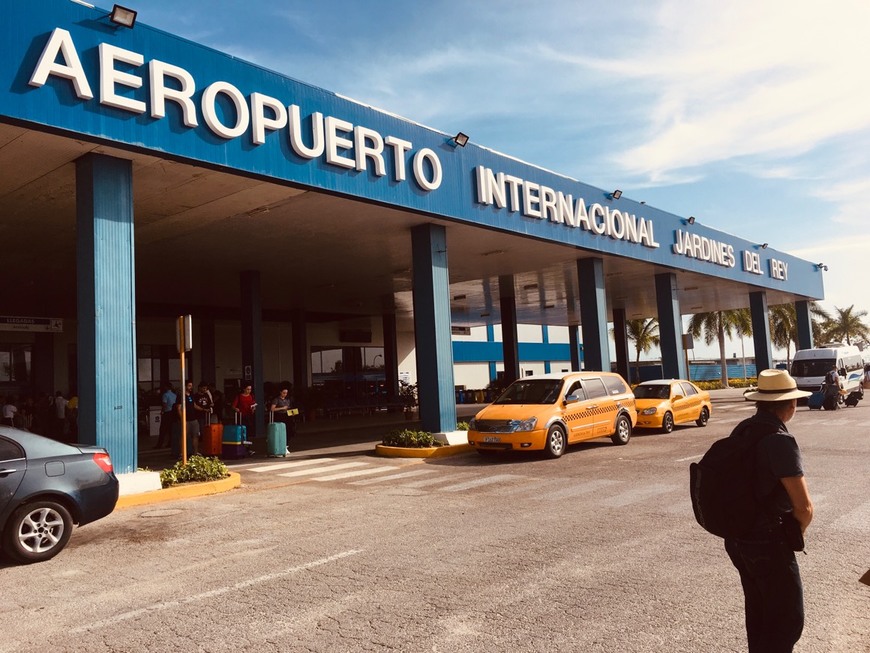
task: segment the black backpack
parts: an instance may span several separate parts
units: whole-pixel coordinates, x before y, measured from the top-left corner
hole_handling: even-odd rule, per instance
[[[762,425],[750,424],[751,418],[740,423],[731,436],[716,441],[699,462],[690,464],[690,495],[696,520],[708,532],[723,538],[732,538],[744,536],[755,526],[762,509],[755,493],[756,448],[762,438],[776,431],[776,427],[758,428]]]

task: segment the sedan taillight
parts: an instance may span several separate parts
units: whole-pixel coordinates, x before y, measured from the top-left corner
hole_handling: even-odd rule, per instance
[[[95,453],[93,457],[93,461],[104,471],[107,473],[113,473],[113,465],[110,457],[108,453]]]

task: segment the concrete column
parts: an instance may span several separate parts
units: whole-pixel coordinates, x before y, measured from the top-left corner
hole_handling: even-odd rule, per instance
[[[456,426],[456,410],[454,381],[446,229],[438,225],[426,224],[412,228],[413,292],[413,302],[420,416],[422,429],[431,432],[453,432]]]
[[[631,382],[628,352],[628,341],[626,323],[626,316],[625,309],[621,308],[612,310],[613,318],[613,330],[615,342],[616,358],[616,372],[620,374],[626,381]]]
[[[771,368],[773,364],[772,349],[769,328],[769,315],[766,295],[765,291],[750,292],[750,307],[757,372]]]
[[[382,322],[383,336],[385,384],[389,401],[396,401],[399,395],[398,368],[398,348],[396,315],[393,313],[384,313],[382,316]]]
[[[303,390],[309,387],[310,381],[310,355],[307,340],[307,325],[305,312],[300,309],[292,310],[291,317],[292,339],[292,358],[294,393],[297,399],[303,396]]]
[[[130,161],[102,155],[89,154],[76,161],[77,263],[77,338],[79,417],[79,441],[104,447],[110,452],[116,473],[131,473],[137,470],[137,416],[134,242],[133,213],[132,166]]]
[[[811,302],[806,300],[795,301],[795,308],[797,325],[797,346],[798,350],[805,349],[810,349],[814,346],[813,342],[812,317],[810,309]]]
[[[607,324],[606,299],[602,258],[585,258],[577,261],[578,278],[579,282],[581,323],[584,360],[584,369],[591,370],[610,371],[610,360]]]
[[[579,337],[579,325],[569,325],[568,327],[571,364],[572,371],[581,371],[581,366],[580,346]]]
[[[241,322],[242,375],[242,385],[250,383],[258,405],[255,410],[254,433],[248,435],[250,439],[265,434],[265,416],[264,407],[267,399],[264,394],[262,339],[262,313],[260,271],[248,270],[240,272]]]
[[[489,369],[489,374],[490,382],[493,382],[497,380],[497,366],[495,361],[490,361],[488,365]],[[486,327],[487,342],[494,342],[494,328],[492,324],[487,324]]]
[[[676,276],[672,273],[662,273],[655,275],[656,298],[658,314],[660,345],[662,356],[663,378],[688,378],[682,336],[682,318],[677,293]]]
[[[499,277],[500,310],[502,331],[502,340],[505,386],[518,379],[520,371],[518,345],[518,334],[514,280],[513,275],[504,275]]]

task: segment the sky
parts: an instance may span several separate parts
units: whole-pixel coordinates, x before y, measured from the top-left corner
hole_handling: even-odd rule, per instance
[[[731,0],[717,3],[662,0],[428,0],[285,0],[266,2],[259,0],[126,0],[141,22],[448,133],[464,132],[480,145],[604,189],[620,188],[626,196],[683,217],[691,215],[713,228],[825,265],[825,310],[850,307],[870,311],[870,285],[865,261],[870,253],[870,223],[864,214],[870,203],[870,38],[870,3],[865,0]]]

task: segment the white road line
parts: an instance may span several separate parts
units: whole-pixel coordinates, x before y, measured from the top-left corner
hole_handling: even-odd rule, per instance
[[[448,486],[437,489],[442,492],[457,492],[482,486],[497,483],[513,481],[524,477],[518,475],[502,474],[482,478]]]
[[[596,479],[573,484],[562,489],[542,494],[539,498],[547,500],[554,500],[576,496],[592,492],[603,491],[621,483],[622,482],[606,479]],[[563,485],[560,481],[558,485]]]
[[[330,462],[336,460],[333,458],[314,458],[316,459],[295,460],[295,461],[269,465],[259,467],[251,468],[247,471],[259,472],[257,473],[272,472],[276,470],[291,468],[310,465],[320,464],[326,462]]]
[[[179,607],[206,599],[212,598],[260,584],[269,582],[287,576],[361,553],[362,549],[349,550],[280,571],[194,595],[171,601],[164,601],[123,613],[76,628],[70,631],[74,634],[86,632],[109,626],[145,615]]]
[[[679,462],[685,462],[689,461],[698,460],[705,454],[701,453],[695,455],[683,458],[677,459],[673,462],[681,463]]]
[[[418,469],[411,471],[388,475],[375,478],[362,480],[349,483],[351,485],[359,485],[361,486],[391,481],[406,478],[432,473],[436,471],[435,469]]]
[[[412,488],[418,488],[441,483],[447,483],[454,480],[461,479],[465,479],[474,475],[467,473],[465,474],[453,474],[447,477],[442,476],[432,479],[425,479],[408,483],[401,484],[401,487]]]
[[[321,482],[337,480],[354,477],[379,473],[396,469],[394,466],[384,466],[382,467],[376,467],[330,475],[323,477],[317,477],[313,480]]]
[[[370,463],[362,462],[349,462],[322,467],[302,469],[286,473],[278,474],[278,476],[285,477],[294,477],[317,474],[355,467],[366,466]]]
[[[632,490],[628,490],[607,498],[601,501],[601,505],[612,507],[622,507],[630,505],[668,493],[675,489],[675,486],[660,484],[647,484]]]

